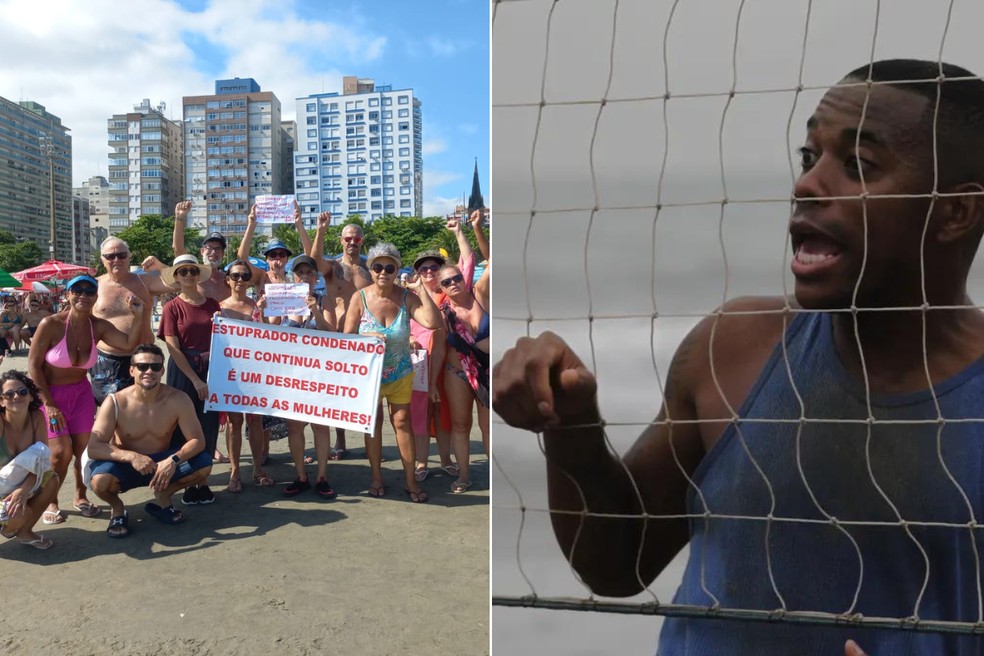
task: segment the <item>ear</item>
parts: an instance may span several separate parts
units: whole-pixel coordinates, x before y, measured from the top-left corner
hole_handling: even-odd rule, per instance
[[[963,183],[946,190],[948,195],[937,200],[937,221],[936,240],[941,243],[949,243],[960,240],[967,235],[976,231],[984,220],[984,186],[978,183]]]

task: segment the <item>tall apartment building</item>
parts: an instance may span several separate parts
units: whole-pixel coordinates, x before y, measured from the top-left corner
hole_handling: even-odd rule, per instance
[[[89,235],[90,227],[90,204],[88,200],[74,195],[72,201],[72,207],[71,240],[70,249],[65,258],[73,263],[86,264],[91,260],[91,247]]]
[[[103,240],[109,236],[109,184],[105,177],[96,175],[83,182],[81,187],[73,188],[73,196],[87,200],[89,208],[88,219],[88,249],[86,259],[80,263],[89,262],[91,255],[100,245]]]
[[[294,172],[293,157],[296,146],[296,136],[297,126],[296,121],[283,120],[281,123],[281,137],[282,141],[281,154],[282,170],[281,187],[284,193],[290,193],[294,188]]]
[[[247,214],[257,195],[290,193],[290,187],[285,186],[280,102],[273,92],[264,92],[252,77],[216,81],[214,95],[183,97],[186,189],[194,202],[190,218],[191,226],[206,232],[217,231],[227,234],[242,233],[245,229]]]
[[[423,211],[421,101],[415,97],[412,89],[394,89],[389,85],[376,85],[373,79],[345,76],[342,93],[322,93],[296,99],[297,133],[294,161],[295,191],[306,225],[314,225],[318,213],[328,210],[332,212],[334,222],[343,221],[347,216],[357,214],[371,221],[388,214],[400,216],[421,216]]]
[[[169,120],[164,114],[165,105],[151,106],[149,99],[144,99],[141,104],[135,105],[132,112],[115,115],[108,120],[109,168],[109,203],[108,207],[110,230],[114,234],[129,226],[142,215],[158,214],[169,215],[173,213],[174,205],[184,197],[183,131],[180,123]]]
[[[0,227],[13,233],[17,238],[35,241],[45,253],[54,255],[60,259],[71,257],[72,198],[72,141],[68,128],[62,125],[60,118],[47,112],[44,106],[32,101],[14,102],[0,97]],[[50,242],[52,214],[55,222],[55,243]]]

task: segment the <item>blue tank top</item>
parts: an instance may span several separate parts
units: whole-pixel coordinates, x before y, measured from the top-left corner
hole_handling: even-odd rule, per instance
[[[704,497],[689,489],[687,513],[766,517],[770,511],[770,496],[762,474],[770,482],[775,498],[774,517],[820,520],[817,524],[711,518],[691,520],[690,557],[674,602],[708,607],[715,603],[701,587],[701,576],[722,607],[774,610],[783,606],[771,583],[766,559],[766,530],[775,586],[789,610],[901,618],[913,617],[927,571],[920,549],[900,525],[897,514],[872,482],[866,460],[867,411],[864,386],[846,371],[834,348],[830,314],[798,314],[786,332],[789,369],[803,403],[803,417],[828,421],[803,423],[799,443],[802,478],[797,464],[797,432],[801,410],[778,345],[739,412],[740,433],[731,424],[692,476]],[[931,423],[872,424],[869,462],[875,480],[904,520],[961,524],[961,528],[909,526],[928,557],[928,581],[917,613],[921,619],[976,622],[981,611],[974,551],[984,552],[984,531],[976,530],[976,547],[966,526],[971,520],[984,521],[984,423],[944,423],[939,441],[943,462],[968,496],[970,509],[937,457],[937,413],[931,391],[871,397],[872,416],[883,421],[935,420]],[[826,627],[728,620],[666,618],[657,653],[666,656],[726,655],[842,655],[845,639],[854,638],[868,653],[919,656],[926,654],[970,655],[984,653],[984,637],[847,627]],[[941,413],[947,419],[984,418],[984,362],[983,358],[935,387]],[[826,515],[845,521],[885,522],[880,526],[832,525]],[[763,473],[757,471],[742,445],[742,438]],[[754,419],[788,419],[790,423],[758,422]],[[858,545],[859,556],[845,530]]]
[[[413,373],[409,344],[410,334],[410,318],[406,310],[406,300],[407,290],[403,291],[402,304],[397,316],[389,326],[385,326],[374,317],[368,308],[364,291],[360,290],[364,307],[360,322],[359,333],[375,332],[382,334],[386,342],[383,363],[381,382],[385,384],[399,380]]]

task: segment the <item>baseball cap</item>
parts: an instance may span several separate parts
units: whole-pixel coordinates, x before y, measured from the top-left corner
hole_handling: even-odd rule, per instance
[[[67,282],[65,289],[68,290],[72,288],[77,284],[83,282],[88,282],[94,286],[98,287],[98,283],[96,279],[91,276],[87,275],[78,275]]]
[[[223,249],[225,249],[227,244],[225,237],[221,233],[217,232],[212,232],[207,236],[203,242],[203,244],[212,241],[216,241],[220,243]]]

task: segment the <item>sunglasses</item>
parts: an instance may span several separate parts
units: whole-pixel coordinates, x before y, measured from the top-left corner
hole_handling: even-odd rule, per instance
[[[180,277],[193,276],[198,276],[200,272],[198,268],[182,268],[175,271],[175,275]]]
[[[123,260],[129,258],[129,253],[123,252],[115,252],[111,253],[105,253],[100,255],[104,258],[110,261],[117,260]]]
[[[441,287],[449,287],[453,284],[460,283],[464,280],[463,275],[459,273],[449,278],[440,281]]]
[[[29,389],[25,387],[22,387],[16,390],[10,390],[2,392],[1,396],[8,400],[15,398],[15,396],[26,397],[30,393]]]
[[[363,237],[355,236],[348,237],[342,237],[341,240],[347,243],[359,244],[363,241]]]
[[[377,264],[373,264],[371,268],[373,272],[379,274],[385,271],[386,274],[394,274],[397,268],[395,265],[391,264],[384,265],[376,263]]]
[[[96,287],[87,286],[89,287],[74,287],[68,291],[69,293],[77,296],[86,296],[93,297],[97,296],[98,291]]]
[[[416,269],[420,273],[435,273],[441,269],[441,265],[433,264],[435,265],[431,265],[421,266]]]
[[[293,274],[301,276],[306,276],[311,275],[315,273],[314,269],[307,267],[302,267],[300,268],[294,269]]]
[[[163,363],[156,362],[152,363],[133,363],[132,365],[140,372],[146,372],[149,370],[155,372],[160,372],[163,368]]]
[[[234,273],[229,273],[228,278],[236,282],[243,282],[251,280],[251,275],[248,273],[242,273],[236,272]]]
[[[266,254],[267,259],[285,259],[289,257],[289,254],[285,251],[274,251]]]

